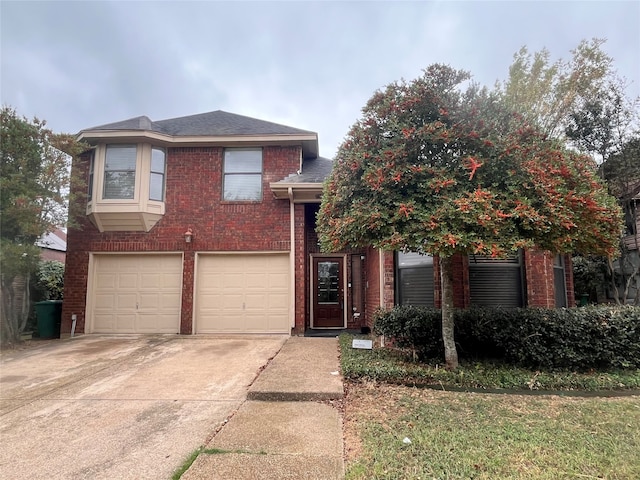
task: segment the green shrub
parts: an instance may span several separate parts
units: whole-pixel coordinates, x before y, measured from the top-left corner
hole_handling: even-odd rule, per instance
[[[517,314],[510,322],[502,321],[501,327],[494,332],[495,341],[504,348],[506,358],[514,363],[527,366],[578,369],[607,368],[632,368],[640,366],[640,307],[620,307],[594,306],[593,307],[566,309],[518,309]]]
[[[640,307],[628,307],[592,306],[584,308],[560,309],[527,308],[515,309],[487,308],[476,308],[455,311],[455,337],[460,357],[468,359],[496,359],[529,368],[554,368],[584,370],[606,368],[640,368]],[[411,349],[419,358],[440,357],[442,353],[440,325],[441,319],[439,310],[405,306],[399,306],[390,310],[377,312],[374,317],[376,333],[393,338],[398,347]]]
[[[65,264],[58,261],[41,261],[36,272],[36,287],[39,293],[38,297],[42,297],[43,300],[61,300],[63,297]]]
[[[380,309],[374,313],[374,332],[391,338],[398,347],[411,349],[415,357],[423,359],[441,356],[444,351],[441,339],[441,315],[440,310],[433,308],[417,307],[410,305],[401,305],[389,310]]]

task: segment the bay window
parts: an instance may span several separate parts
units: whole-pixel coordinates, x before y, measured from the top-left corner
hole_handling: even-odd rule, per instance
[[[149,231],[165,213],[165,192],[167,157],[165,149],[146,143],[128,144],[98,144],[92,157],[89,166],[87,215],[100,231]]]

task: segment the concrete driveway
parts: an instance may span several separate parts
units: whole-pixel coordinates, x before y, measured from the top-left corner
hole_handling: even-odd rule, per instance
[[[88,336],[54,342],[26,350],[2,353],[0,365],[0,479],[167,479],[189,454],[209,440],[212,434],[244,401],[248,388],[264,365],[278,352],[286,340],[286,336],[186,337],[160,336]]]

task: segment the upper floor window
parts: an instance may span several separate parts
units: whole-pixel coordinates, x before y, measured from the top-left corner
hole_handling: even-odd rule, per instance
[[[95,151],[92,151],[91,154],[89,161],[89,168],[88,191],[88,201],[92,200],[93,196],[93,183],[94,179],[95,157]]]
[[[105,158],[103,199],[133,199],[135,194],[135,182],[137,155],[137,149],[136,145],[107,145]]]
[[[223,200],[232,201],[258,201],[262,199],[262,149],[258,148],[235,148],[231,149],[226,149],[224,155],[224,165],[223,169],[224,173]]]
[[[161,148],[151,146],[147,144],[111,144],[103,146],[99,146],[96,154],[91,157],[89,167],[89,178],[88,195],[89,201],[93,200],[95,188],[102,192],[102,197],[95,200],[129,200],[140,201],[146,198],[150,200],[163,202],[165,195],[166,171],[166,151]]]
[[[164,192],[165,178],[166,160],[165,162],[166,155],[164,149],[152,148],[151,153],[150,179],[149,194],[149,200],[164,201]]]

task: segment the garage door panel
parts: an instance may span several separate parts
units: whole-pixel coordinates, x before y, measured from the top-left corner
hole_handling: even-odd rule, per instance
[[[111,289],[116,287],[116,274],[103,273],[97,280],[96,286],[98,289],[105,288]]]
[[[217,304],[220,308],[225,309],[241,309],[243,301],[243,296],[239,294],[229,294],[225,295],[223,294],[218,296],[217,300]]]
[[[118,333],[135,333],[136,314],[134,313],[128,314],[118,313],[114,315],[114,320],[115,328]]]
[[[245,277],[242,273],[232,272],[223,272],[225,281],[222,288],[226,290],[232,290],[236,289],[241,290],[245,287]]]
[[[158,306],[161,310],[166,305],[163,301],[163,295],[156,293],[147,293],[141,292],[139,296],[139,301],[137,306],[139,310],[158,310]]]
[[[116,326],[115,321],[114,315],[109,313],[107,314],[103,314],[95,313],[94,316],[94,323],[101,325],[106,329],[114,330]]]
[[[269,310],[279,309],[280,311],[289,309],[288,308],[289,299],[287,294],[273,294],[275,295],[270,295],[268,300]]]
[[[246,279],[246,286],[251,289],[265,289],[269,286],[267,285],[268,279],[268,275],[265,273],[261,274],[257,273],[253,273],[255,274],[248,275]]]
[[[222,278],[220,278],[220,275],[206,274],[199,274],[200,282],[204,285],[209,289],[213,289],[217,290],[222,288],[223,284]]]
[[[196,333],[289,333],[289,256],[285,254],[229,254],[227,255],[202,255],[198,257],[196,296]]]
[[[245,317],[244,331],[245,330],[252,333],[261,332],[265,330],[265,316],[260,314],[248,314]]]
[[[113,310],[115,306],[115,294],[95,294],[94,297],[94,305],[96,309],[105,309],[109,312]]]
[[[175,315],[169,315],[145,314],[139,314],[136,327],[137,331],[141,333],[175,333]]]
[[[135,289],[138,283],[138,275],[135,273],[121,273],[117,275],[117,288],[124,289]]]
[[[159,280],[159,286],[164,289],[170,289],[172,292],[175,286],[176,285],[180,285],[182,281],[182,272],[167,274],[162,275]]]
[[[140,277],[140,289],[153,289],[153,290],[161,288],[161,275],[149,273],[141,273],[139,279]]]
[[[179,314],[181,307],[181,293],[173,293],[169,294],[164,292],[160,297],[159,301],[160,307],[164,310],[173,310],[173,312]]]
[[[178,333],[180,320],[182,268],[182,259],[180,255],[167,255],[142,254],[138,255],[94,255],[93,291],[92,324],[91,331],[95,333]]]
[[[259,293],[250,294],[248,293],[245,297],[244,303],[247,309],[259,309],[264,310],[268,309],[269,296],[267,292]]]
[[[267,321],[270,329],[276,331],[283,328],[288,328],[288,323],[284,321],[283,320],[283,316],[281,315],[271,315],[267,317]]]
[[[116,310],[135,310],[137,307],[137,294],[127,293],[125,294],[121,292],[117,292],[115,295],[115,306],[114,304]]]
[[[270,288],[276,288],[281,287],[284,283],[284,282],[288,281],[288,275],[284,274],[272,273],[268,276],[268,280],[267,285]]]

